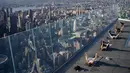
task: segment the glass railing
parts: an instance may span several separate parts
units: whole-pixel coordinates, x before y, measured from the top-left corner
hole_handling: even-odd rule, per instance
[[[70,18],[66,19],[58,20],[53,23],[48,24],[44,24],[40,26],[33,29],[32,29],[5,37],[0,39],[0,54],[3,54],[8,56],[8,61],[7,61],[4,66],[7,68],[3,68],[4,73],[47,73],[51,73],[62,65],[72,56],[80,49],[87,45],[91,40],[95,37],[107,26],[113,21],[117,18],[117,15],[111,12],[114,12],[114,9],[111,9],[111,7],[107,9],[104,8],[102,11],[102,9],[90,10],[88,14],[84,14]]]

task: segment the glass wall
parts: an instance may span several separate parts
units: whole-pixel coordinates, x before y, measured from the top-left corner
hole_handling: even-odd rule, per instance
[[[22,32],[0,39],[0,54],[6,55],[8,58],[8,59],[5,64],[5,68],[4,68],[1,70],[5,73],[51,73],[55,70],[59,68],[61,66],[72,56],[80,49],[87,45],[90,41],[100,33],[103,29],[117,18],[117,15],[113,13],[111,13],[115,10],[110,7],[107,8],[90,10],[87,14],[85,14],[79,15],[71,18],[58,20],[53,23],[45,24],[44,24],[39,27],[33,28],[33,29]]]
[[[4,37],[6,38],[1,38],[0,41],[0,55],[4,55],[8,57],[6,61],[4,63],[0,63],[0,73],[14,73],[15,69],[15,67],[12,61],[14,60],[11,52],[12,49],[10,48],[9,37]],[[0,61],[2,61],[2,59],[0,56],[1,60]]]

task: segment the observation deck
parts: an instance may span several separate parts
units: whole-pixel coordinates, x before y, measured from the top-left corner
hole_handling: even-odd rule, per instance
[[[62,73],[60,72],[65,73],[129,73],[130,71],[130,48],[127,46],[129,46],[128,41],[129,43],[130,27],[130,21],[128,20],[122,19],[120,19],[114,23],[110,24],[113,26],[108,26],[109,27],[105,29],[114,30],[114,24],[118,25],[119,24],[118,21],[125,23],[125,25],[123,31],[122,31],[117,39],[110,39],[108,34],[108,30],[103,30],[100,35],[96,37],[93,42],[89,44],[89,45],[85,47],[81,50],[67,62],[60,69],[55,72],[56,73]],[[85,64],[86,62],[84,53],[87,52],[89,56],[94,56],[95,53],[100,53],[100,57],[101,56],[103,57],[101,58],[91,67],[90,67]],[[103,39],[107,39],[105,38],[109,39],[112,45],[109,49],[108,51],[100,51],[100,46],[102,38]],[[77,65],[81,67],[84,70],[82,70],[78,72],[74,69]],[[110,59],[107,59],[108,58]]]

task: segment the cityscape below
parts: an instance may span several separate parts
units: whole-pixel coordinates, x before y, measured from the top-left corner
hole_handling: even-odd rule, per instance
[[[1,0],[0,3],[0,73],[74,73],[76,72],[71,72],[71,68],[67,69],[66,68],[66,72],[61,72],[65,66],[68,68],[67,62],[69,64],[71,60],[72,59],[81,51],[92,44],[97,37],[109,30],[108,28],[114,24],[126,23],[127,24],[124,20],[120,20],[119,18],[124,19],[128,21],[130,20],[130,1],[128,0],[69,0],[42,0],[31,0],[22,0],[7,0],[3,1]],[[126,47],[130,47],[130,38],[129,36],[126,45]],[[115,26],[120,27],[120,24]],[[109,38],[104,38],[105,40]],[[81,55],[84,53],[80,53]],[[77,61],[76,59],[75,62]]]

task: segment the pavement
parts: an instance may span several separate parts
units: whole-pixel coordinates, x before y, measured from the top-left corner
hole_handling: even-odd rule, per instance
[[[98,60],[95,64],[94,66],[90,67],[89,68],[86,64],[85,66],[85,56],[83,56],[79,57],[76,61],[75,59],[75,62],[71,64],[66,66],[64,69],[63,69],[59,71],[63,71],[59,73],[130,73],[130,48],[125,47],[125,45],[127,41],[128,37],[130,34],[130,22],[126,22],[125,20],[124,24],[125,22],[125,27],[122,32],[117,39],[111,39],[109,37],[108,33],[107,33],[98,41],[91,47],[90,48],[88,51],[86,51],[90,57],[94,56],[96,52],[97,53],[98,52],[102,58],[98,59]],[[111,41],[112,46],[110,47],[108,51],[100,51],[100,45],[101,39],[106,39],[106,38],[110,39],[110,43]],[[75,71],[74,69],[75,65],[76,67],[77,65],[83,68],[83,70],[79,72]],[[111,59],[107,60],[109,59],[106,59],[106,57]],[[112,30],[114,29],[112,28],[111,28]]]

